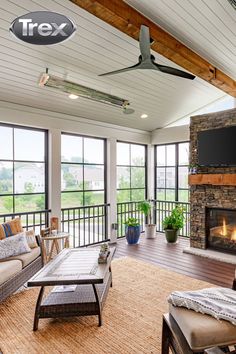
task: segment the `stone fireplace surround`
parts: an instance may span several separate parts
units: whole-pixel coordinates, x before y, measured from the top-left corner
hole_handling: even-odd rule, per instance
[[[232,209],[236,209],[236,186],[212,185],[192,185],[190,188],[190,246],[196,248],[207,249],[206,230],[206,207]],[[236,125],[236,108],[230,110],[207,114],[191,117],[190,128],[190,164],[198,164],[197,153],[197,133],[203,130],[207,130],[221,128],[233,125]],[[236,167],[222,167],[218,168],[212,167],[207,167],[199,167],[197,173],[204,174],[228,174],[232,173],[236,174]]]

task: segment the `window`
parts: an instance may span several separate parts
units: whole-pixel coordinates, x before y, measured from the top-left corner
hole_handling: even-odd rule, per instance
[[[105,156],[106,142],[104,139],[85,137],[62,133],[61,150],[61,177],[62,199],[62,208],[67,208],[83,206],[103,204],[106,202],[105,189]]]
[[[117,144],[117,201],[120,202],[137,201],[146,199],[146,146],[144,145],[134,144],[119,142]]]
[[[163,145],[156,146],[156,153],[155,151],[156,159],[156,199],[158,200],[175,201],[188,202],[189,198],[188,181],[188,170],[189,148],[189,142],[184,142],[182,143]]]
[[[43,130],[21,127],[10,125],[0,125],[0,214],[5,214],[23,212],[37,211],[47,209],[47,156],[48,146],[47,131]]]

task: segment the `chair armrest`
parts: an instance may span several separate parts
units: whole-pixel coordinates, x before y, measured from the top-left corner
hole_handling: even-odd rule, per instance
[[[215,347],[207,349],[203,352],[206,354],[222,354],[224,353],[221,349],[217,347]]]
[[[42,262],[42,266],[44,266],[44,263],[43,250],[41,236],[39,235],[34,236],[36,237],[36,239],[37,243],[40,248],[40,252],[41,250],[40,254]]]

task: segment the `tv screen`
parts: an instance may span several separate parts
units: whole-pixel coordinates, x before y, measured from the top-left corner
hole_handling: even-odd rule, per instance
[[[199,165],[204,166],[236,166],[236,126],[232,126],[230,127],[210,130],[202,131],[198,133],[198,161]]]

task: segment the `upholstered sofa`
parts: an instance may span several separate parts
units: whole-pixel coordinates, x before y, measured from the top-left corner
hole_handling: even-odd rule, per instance
[[[4,300],[30,279],[43,265],[41,250],[40,237],[36,237],[38,245],[38,247],[32,248],[30,253],[27,253],[16,256],[10,257],[6,259],[0,261],[0,303]]]

